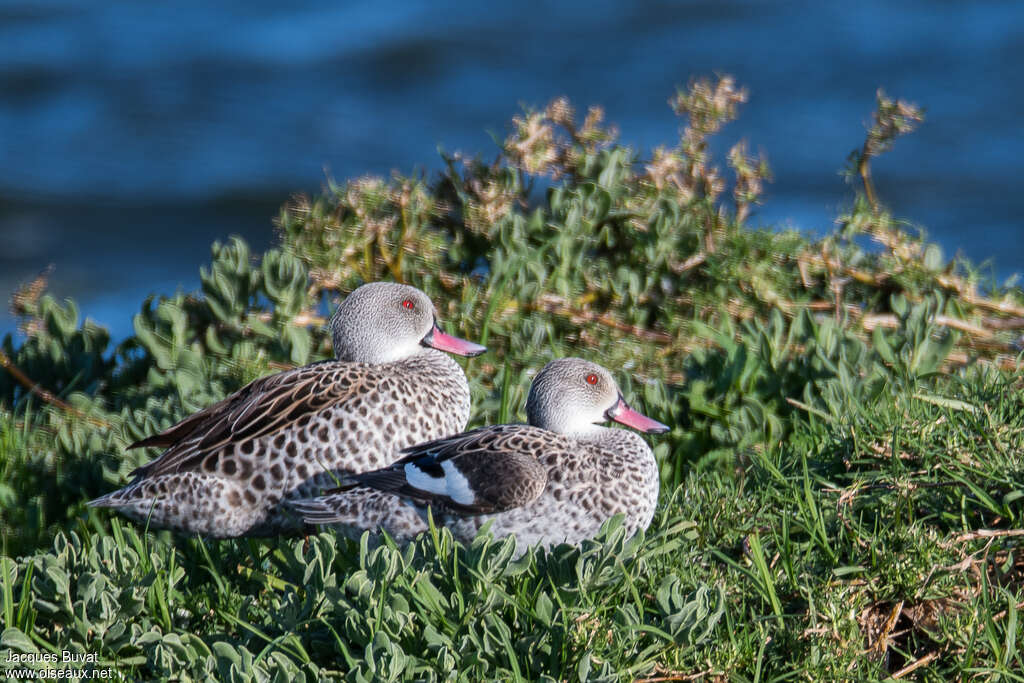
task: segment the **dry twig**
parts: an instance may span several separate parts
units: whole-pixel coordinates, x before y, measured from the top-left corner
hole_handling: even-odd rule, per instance
[[[1024,535],[1024,529],[996,530],[982,529],[963,534],[955,538],[951,543],[961,543],[984,538],[1019,537]]]
[[[940,655],[936,650],[919,658],[901,669],[892,675],[892,678],[899,679],[907,675],[920,668],[929,664],[936,659]]]
[[[640,678],[634,679],[633,683],[661,683],[671,681],[689,681],[701,679],[713,673],[711,668],[703,671],[691,674],[687,674],[672,672],[666,675],[644,678]]]
[[[45,402],[55,406],[62,410],[85,420],[96,426],[108,428],[111,426],[109,422],[86,413],[62,400],[52,393],[40,387],[38,383],[34,382],[19,368],[14,364],[6,354],[0,351],[0,364],[14,379],[31,393]]]

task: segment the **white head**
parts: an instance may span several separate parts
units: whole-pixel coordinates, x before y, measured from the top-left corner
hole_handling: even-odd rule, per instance
[[[360,286],[345,298],[332,317],[330,323],[335,354],[339,360],[375,364],[394,362],[408,358],[420,352],[426,346],[466,356],[474,356],[486,351],[485,347],[445,334],[437,325],[436,310],[428,297],[415,287],[393,283],[377,282]]]
[[[615,381],[607,370],[591,362],[576,358],[564,358],[549,362],[533,380],[526,405],[529,424],[570,436],[580,436],[597,431],[599,424],[613,420],[647,433],[658,433],[668,431],[669,427],[636,412],[627,405]]]

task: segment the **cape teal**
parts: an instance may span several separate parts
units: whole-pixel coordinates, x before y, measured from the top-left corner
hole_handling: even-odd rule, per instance
[[[91,506],[112,508],[147,525],[219,537],[253,536],[298,532],[305,526],[281,504],[289,498],[309,496],[349,474],[374,470],[394,462],[403,447],[461,432],[468,420],[471,394],[463,371],[444,351],[470,357],[483,352],[484,347],[444,334],[438,326],[435,308],[424,293],[413,287],[389,283],[361,285],[342,302],[330,322],[336,358],[257,379],[234,394],[198,412],[161,433],[129,446],[166,448],[162,456],[130,473],[135,479],[124,488],[90,502]]]
[[[431,508],[435,521],[449,527],[457,538],[469,542],[488,521],[496,538],[515,534],[518,555],[530,544],[550,546],[565,542],[574,544],[596,535],[604,521],[621,512],[629,535],[650,526],[659,493],[659,476],[653,452],[643,438],[634,432],[602,426],[609,419],[645,433],[663,433],[668,427],[629,408],[610,372],[586,360],[567,358],[549,362],[533,380],[526,407],[529,423],[490,426],[407,448],[402,458],[389,467],[347,477],[341,486],[326,495],[289,502],[310,523],[327,524],[353,537],[365,530],[385,530],[398,540],[406,540],[427,529],[427,507]]]

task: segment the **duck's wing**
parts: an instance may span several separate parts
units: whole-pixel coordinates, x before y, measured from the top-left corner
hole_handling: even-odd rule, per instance
[[[524,425],[498,425],[478,429],[448,438],[417,445],[404,450],[404,457],[387,468],[349,476],[342,488],[365,486],[464,514],[479,514],[499,512],[528,504],[540,496],[547,484],[547,470],[538,459],[545,446],[544,431]]]
[[[168,448],[159,458],[134,470],[130,476],[147,477],[196,469],[208,455],[217,455],[229,443],[240,444],[287,427],[304,418],[363,393],[373,391],[377,383],[374,366],[362,366],[354,368],[350,364],[338,362],[324,362],[271,375],[255,380],[234,394],[196,413],[161,433],[135,443],[130,447],[161,446]]]
[[[288,374],[288,371],[255,379],[233,394],[196,412],[161,432],[137,441],[126,447],[130,449],[152,447],[167,448],[188,437],[211,417],[230,411],[232,407],[240,405],[252,399],[253,395],[265,390],[282,374]]]

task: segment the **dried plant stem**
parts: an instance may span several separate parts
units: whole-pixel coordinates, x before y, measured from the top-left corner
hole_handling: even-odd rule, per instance
[[[965,292],[964,298],[967,303],[989,310],[1012,315],[1019,317],[1024,317],[1024,308],[1008,302],[998,302]]]
[[[936,650],[919,658],[901,669],[892,675],[892,678],[899,679],[907,675],[920,668],[929,664],[933,661],[938,658],[939,654]]]
[[[704,263],[707,258],[706,252],[701,251],[689,257],[681,263],[672,266],[672,270],[677,274],[682,274]]]
[[[963,534],[955,538],[952,543],[961,543],[984,538],[989,538],[1014,537],[1024,536],[1024,529],[996,530],[982,529]]]
[[[987,329],[962,320],[943,315],[936,315],[933,320],[934,324],[959,330],[973,336],[988,339],[993,337],[994,333]],[[865,330],[871,330],[876,327],[899,328],[899,319],[894,314],[867,314],[860,319]]]
[[[92,416],[65,402],[52,393],[40,387],[37,383],[32,381],[21,369],[16,366],[4,352],[0,351],[0,364],[17,382],[23,386],[31,393],[45,402],[55,406],[62,410],[85,420],[96,426],[110,428],[110,422]]]
[[[712,669],[707,670],[691,674],[675,673],[670,673],[666,675],[644,678],[640,678],[634,679],[633,683],[659,683],[671,681],[689,681],[698,680],[712,674]]]
[[[870,153],[866,142],[858,162],[857,169],[863,184],[866,198],[871,206],[873,212],[877,214],[879,211],[879,205],[870,170]]]
[[[290,320],[289,324],[297,327],[316,326],[322,326],[326,324],[327,320],[322,316],[310,311],[300,311],[297,315]],[[256,316],[261,322],[270,323],[273,319],[273,315],[269,311]]]
[[[569,318],[573,323],[580,324],[586,323],[595,324],[625,332],[647,341],[653,341],[667,344],[673,342],[674,338],[669,334],[646,329],[639,326],[629,324],[616,320],[608,313],[599,314],[590,311],[574,309],[564,298],[551,295],[543,297],[534,303],[522,305],[515,301],[509,301],[504,308],[504,313],[509,314],[530,312],[530,310],[541,311]]]

